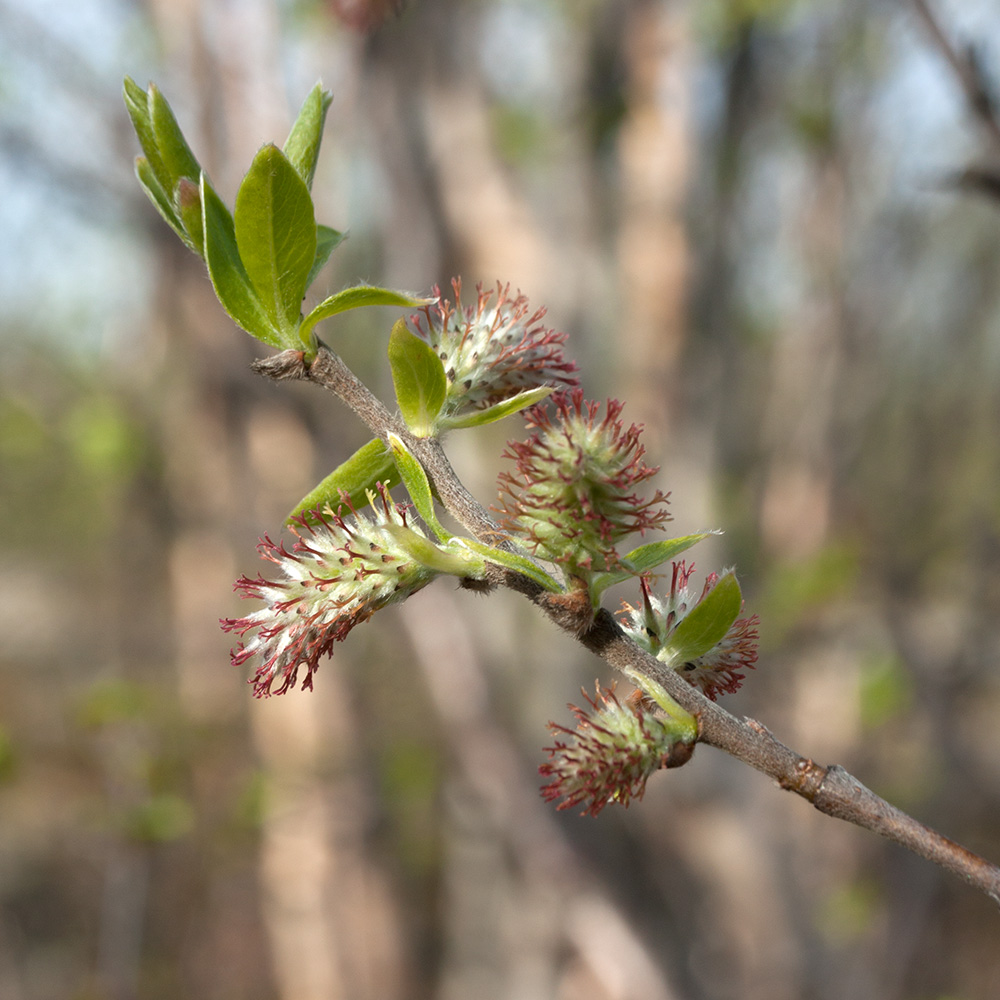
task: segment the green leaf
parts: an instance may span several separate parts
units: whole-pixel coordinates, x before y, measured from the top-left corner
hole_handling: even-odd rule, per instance
[[[726,635],[742,609],[742,594],[734,573],[728,572],[720,578],[716,584],[700,602],[693,607],[679,623],[657,656],[670,666],[678,666],[696,659],[712,650]]]
[[[266,145],[257,154],[241,185],[236,198],[234,218],[237,248],[247,274],[272,324],[283,333],[284,347],[296,346],[299,317],[307,279],[316,255],[317,235],[312,200],[305,183],[282,152],[275,145]]]
[[[674,557],[715,532],[704,532],[696,534],[649,543],[632,550],[621,559],[621,569],[599,574],[591,580],[590,591],[595,603],[603,592],[611,586],[628,579],[648,573],[664,562]]]
[[[286,520],[289,524],[296,515],[307,516],[308,512],[329,505],[334,512],[342,502],[341,490],[348,495],[350,506],[360,510],[367,502],[367,493],[373,490],[379,481],[387,485],[396,468],[392,455],[382,440],[376,438],[364,445],[331,473],[298,503]]]
[[[205,258],[211,280],[217,296],[228,314],[241,328],[269,345],[279,348],[286,347],[280,330],[275,327],[257,296],[241,261],[235,236],[233,219],[225,205],[202,174],[200,191],[202,208]]]
[[[166,175],[160,178],[163,186],[172,193],[178,181],[182,176],[197,181],[201,173],[201,168],[188,145],[169,105],[156,86],[151,83],[148,92],[149,114],[156,143]]]
[[[137,157],[135,161],[135,172],[141,186],[158,212],[177,234],[181,239],[187,242],[187,235],[177,209],[163,189],[150,163],[146,157]]]
[[[309,335],[316,324],[322,320],[351,309],[370,306],[420,307],[431,303],[435,300],[374,286],[360,285],[344,289],[321,302],[303,319],[300,328],[300,336],[304,345],[309,345]]]
[[[322,133],[327,112],[332,100],[332,94],[326,92],[318,82],[305,99],[284,146],[284,153],[307,187],[311,189],[322,138]]]
[[[486,425],[504,418],[536,404],[553,392],[554,387],[542,386],[520,392],[516,395],[491,406],[458,416],[443,419],[440,424],[441,430],[455,429]]]
[[[346,238],[346,234],[322,224],[317,224],[317,243],[315,257],[306,282],[306,288],[310,287],[325,264],[333,250]]]
[[[454,537],[451,542],[465,546],[488,561],[515,571],[527,577],[549,592],[560,593],[566,591],[562,585],[530,559],[513,552],[489,546],[474,539],[463,537]]]
[[[187,178],[181,178],[178,182],[174,200],[179,210],[184,230],[181,237],[189,247],[204,258],[204,235],[201,200],[199,187]]]
[[[126,75],[123,80],[123,98],[129,115],[144,150],[147,144],[153,145],[153,133],[149,107],[147,91],[142,88],[130,77]]]
[[[174,186],[161,156],[151,117],[149,95],[130,78],[126,76],[124,80],[123,89],[124,102],[148,164],[147,168],[157,180],[161,190],[172,191]]]
[[[407,527],[396,524],[387,524],[384,529],[392,535],[394,540],[410,557],[436,572],[465,577],[481,578],[484,570],[484,561],[476,557],[463,546],[455,546],[441,547]]]
[[[435,422],[444,404],[447,391],[446,374],[441,360],[431,346],[410,331],[402,319],[393,326],[390,338],[388,353],[399,409],[407,426],[416,437],[432,437],[435,432]]]
[[[148,94],[126,76],[123,87],[125,103],[145,156],[136,159],[136,173],[141,185],[156,208],[185,244],[203,256],[203,245],[200,202],[197,191],[200,168],[187,146],[167,102],[151,83]]]
[[[713,534],[718,534],[718,531],[709,531],[645,544],[634,549],[625,555],[622,561],[635,575],[641,575],[650,571]]]
[[[387,436],[388,442],[403,482],[418,513],[428,527],[435,533],[439,540],[445,541],[453,537],[439,522],[434,507],[434,499],[430,483],[422,464],[406,447],[403,441],[396,435],[390,432]]]

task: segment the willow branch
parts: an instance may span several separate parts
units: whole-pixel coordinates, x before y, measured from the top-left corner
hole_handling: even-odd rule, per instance
[[[933,830],[883,800],[839,765],[821,765],[782,744],[764,725],[752,719],[738,719],[627,638],[610,613],[602,609],[594,618],[586,593],[552,595],[514,571],[491,565],[487,571],[487,582],[519,591],[561,628],[573,634],[586,647],[619,671],[636,671],[657,681],[679,704],[699,720],[699,741],[715,747],[774,779],[780,787],[804,798],[821,812],[877,833],[946,869],[985,893],[1000,907],[1000,868]],[[460,482],[437,439],[413,438],[399,417],[389,411],[334,353],[322,346],[314,362],[307,367],[300,352],[287,352],[257,364],[256,369],[272,378],[304,378],[334,393],[361,417],[374,435],[384,439],[389,432],[399,435],[422,463],[443,506],[468,532],[489,545],[506,545],[501,527]]]
[[[950,871],[982,891],[1000,907],[1000,868],[923,824],[882,799],[839,765],[823,766],[780,743],[766,727],[752,719],[737,719],[643,650],[639,649],[626,637],[608,612],[602,610],[592,629],[581,638],[584,644],[616,669],[632,668],[655,678],[684,708],[699,718],[700,741],[716,747],[774,779],[784,789],[800,795],[825,814],[842,819],[879,834]]]

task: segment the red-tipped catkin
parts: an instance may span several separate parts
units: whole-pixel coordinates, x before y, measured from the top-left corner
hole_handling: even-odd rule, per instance
[[[515,460],[516,470],[499,475],[504,527],[525,539],[529,547],[540,557],[564,565],[570,574],[586,577],[590,573],[614,568],[618,562],[617,544],[631,534],[661,527],[669,518],[667,495],[657,490],[651,498],[640,497],[636,489],[658,472],[641,461],[645,450],[639,442],[640,427],[634,424],[626,428],[620,418],[622,403],[609,399],[601,416],[599,403],[585,401],[581,390],[555,394],[550,400],[526,412],[528,427],[534,431],[526,441],[510,441],[503,457]]]

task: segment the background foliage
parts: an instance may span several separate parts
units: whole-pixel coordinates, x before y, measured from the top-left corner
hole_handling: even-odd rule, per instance
[[[507,594],[482,602],[439,583],[355,634],[318,673],[315,693],[253,703],[216,620],[240,612],[231,581],[257,569],[253,546],[319,478],[366,440],[361,425],[307,386],[273,386],[247,371],[257,347],[222,314],[200,266],[146,204],[130,172],[136,150],[119,94],[122,73],[159,82],[217,187],[230,200],[259,145],[280,139],[317,76],[335,95],[313,192],[325,220],[351,232],[321,293],[360,280],[419,291],[450,280],[512,282],[569,334],[589,397],[620,396],[673,496],[676,534],[726,526],[704,565],[734,561],[763,629],[760,668],[730,704],[817,760],[840,762],[885,796],[989,858],[1000,858],[1000,448],[1000,232],[996,203],[950,182],[961,169],[997,159],[908,3],[417,0],[369,35],[352,29],[387,0],[6,3],[0,4],[2,220],[0,410],[0,816],[0,992],[4,997],[519,998],[956,998],[982,1000],[1000,994],[996,915],[987,902],[922,861],[818,815],[738,764],[703,748],[686,768],[653,778],[643,804],[590,819],[552,812],[537,795],[544,726],[599,668]],[[391,399],[383,356],[394,313],[370,310],[330,322],[333,346]],[[937,3],[948,32],[977,42],[984,65],[1000,75],[1000,23],[991,3]],[[506,428],[484,427],[454,438],[456,467],[488,503]]]

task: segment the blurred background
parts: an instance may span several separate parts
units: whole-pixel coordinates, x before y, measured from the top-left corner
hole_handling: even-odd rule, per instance
[[[824,817],[747,767],[704,747],[685,768],[652,777],[644,802],[590,819],[545,807],[537,793],[549,718],[560,721],[604,667],[511,594],[477,598],[441,582],[354,632],[317,674],[316,691],[254,702],[216,621],[243,612],[231,583],[260,567],[253,547],[319,479],[367,439],[357,419],[314,387],[267,383],[247,367],[264,350],[226,319],[197,260],[147,205],[131,173],[136,144],[120,97],[122,75],[158,82],[219,191],[230,201],[258,145],[284,138],[300,102],[318,77],[335,94],[314,191],[322,221],[351,233],[315,286],[318,296],[359,280],[422,291],[451,280],[512,283],[568,334],[589,398],[621,397],[672,497],[677,535],[717,525],[727,533],[694,553],[700,574],[734,562],[762,630],[759,669],[725,707],[758,718],[802,754],[842,764],[895,803],[994,861],[1000,852],[1000,130],[974,96],[977,83],[1000,85],[1000,9],[988,0],[624,0],[297,0],[0,0],[0,995],[7,1000],[175,998],[290,1000],[799,1000],[984,1000],[1000,996],[1000,916],[984,896],[872,835]],[[326,323],[322,335],[385,398],[391,398],[383,356],[394,312],[375,309]],[[511,421],[453,437],[453,460],[475,495],[488,504]]]

